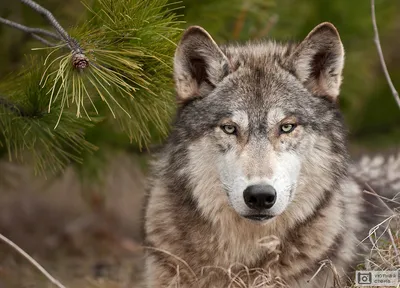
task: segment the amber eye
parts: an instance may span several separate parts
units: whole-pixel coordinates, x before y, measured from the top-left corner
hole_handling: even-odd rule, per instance
[[[236,134],[237,130],[237,128],[233,125],[222,125],[221,128],[226,134]]]
[[[287,134],[293,131],[296,127],[296,125],[294,124],[284,124],[280,126],[280,132],[286,134]]]

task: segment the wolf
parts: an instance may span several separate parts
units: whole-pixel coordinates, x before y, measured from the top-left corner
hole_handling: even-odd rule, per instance
[[[281,43],[265,41],[219,46],[203,28],[194,25],[185,31],[177,47],[174,58],[174,76],[178,107],[172,129],[165,143],[156,155],[144,217],[145,241],[147,248],[145,281],[148,288],[159,287],[342,287],[364,247],[360,242],[367,235],[373,221],[377,222],[388,215],[383,206],[378,209],[363,191],[369,166],[383,165],[385,160],[365,160],[361,166],[351,162],[347,148],[347,132],[338,103],[344,63],[344,49],[337,29],[330,23],[322,23],[314,28],[301,43]],[[393,170],[389,189],[400,189],[400,155],[388,160]],[[380,172],[375,172],[375,177],[380,178]]]

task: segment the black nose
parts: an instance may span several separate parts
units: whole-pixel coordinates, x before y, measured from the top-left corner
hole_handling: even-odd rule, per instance
[[[259,209],[257,210],[267,209],[271,208],[274,204],[276,200],[276,192],[274,188],[270,185],[253,185],[247,187],[244,191],[244,199],[247,206],[252,209]]]

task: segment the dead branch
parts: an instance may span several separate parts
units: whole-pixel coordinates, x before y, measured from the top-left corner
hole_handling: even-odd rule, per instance
[[[28,27],[7,19],[0,17],[0,23],[2,23],[17,29],[22,30],[22,31],[30,34],[34,34],[39,35],[37,34],[42,34],[45,36],[51,37],[52,38],[56,40],[62,41],[62,38],[58,35],[50,31],[48,31],[44,29],[38,28],[34,28]]]
[[[29,261],[45,276],[55,285],[60,288],[67,288],[63,285],[56,279],[52,276],[35,260],[21,248],[9,239],[1,234],[0,235],[0,239],[14,249]]]
[[[55,18],[52,13],[32,0],[20,0],[20,1],[39,13],[40,14],[44,16],[57,32],[66,43],[73,52],[76,53],[83,54],[82,50],[77,42],[72,38],[69,35],[63,28]]]
[[[42,36],[50,37],[56,40],[63,41],[68,47],[74,55],[78,54],[83,55],[83,51],[77,41],[71,37],[55,18],[52,13],[32,0],[19,0],[23,3],[30,7],[37,12],[45,17],[50,24],[56,31],[56,33],[39,28],[31,28],[9,20],[0,17],[0,23],[4,24],[9,26],[20,30],[32,35],[36,39],[40,41],[47,46],[54,46],[57,45],[43,38]]]
[[[56,39],[59,40],[63,40],[56,34],[51,32],[44,29],[38,28],[31,28],[12,21],[8,20],[4,18],[0,17],[0,23],[4,24],[9,26],[20,30],[29,34],[34,38],[41,42],[45,45],[49,47],[57,45],[49,41],[38,35],[38,34],[42,34]]]
[[[40,36],[39,36],[36,34],[31,34],[32,37],[41,42],[45,45],[51,47],[58,45],[56,44],[51,42],[45,39]]]
[[[389,73],[384,59],[383,53],[380,42],[378,29],[376,21],[375,8],[375,1],[371,0],[371,10],[372,20],[374,31],[374,41],[376,45],[380,61],[386,78],[389,85],[394,98],[400,109],[400,98],[398,93],[393,84]]]

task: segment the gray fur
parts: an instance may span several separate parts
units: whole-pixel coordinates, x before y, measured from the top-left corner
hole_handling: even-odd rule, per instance
[[[290,287],[323,287],[328,276],[327,288],[333,286],[333,276],[323,269],[311,282],[307,282],[317,270],[321,261],[329,259],[343,278],[355,262],[361,246],[356,244],[366,236],[367,226],[362,215],[366,209],[361,188],[349,172],[349,159],[346,147],[346,129],[336,102],[340,87],[344,56],[343,48],[338,33],[332,24],[324,23],[318,26],[299,44],[279,44],[271,41],[218,47],[207,32],[199,27],[191,27],[184,34],[175,54],[175,80],[179,107],[173,128],[155,163],[145,218],[146,243],[151,247],[147,259],[147,287],[173,287],[178,281],[181,287],[228,287],[231,280],[217,269],[232,269],[233,274],[243,270],[243,266],[250,268],[250,277],[243,276],[244,281],[260,281],[255,270],[264,269],[275,283],[283,281]],[[255,212],[245,205],[242,195],[243,190],[251,184],[266,184],[274,186],[277,192],[277,201],[269,211],[260,211],[272,218],[265,221],[254,221],[245,218]],[[281,134],[281,124],[297,124],[290,134]],[[235,125],[236,135],[228,135],[223,130],[223,125]]]

